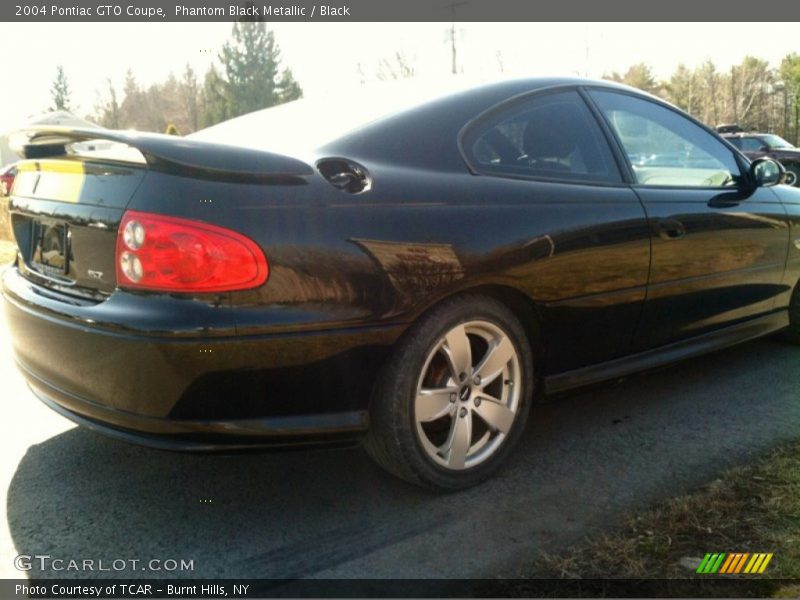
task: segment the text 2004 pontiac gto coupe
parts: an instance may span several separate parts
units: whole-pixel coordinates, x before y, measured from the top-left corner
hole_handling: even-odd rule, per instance
[[[186,138],[109,131],[49,128],[21,131],[17,144],[22,156],[9,205],[19,253],[15,266],[3,274],[3,294],[17,362],[37,396],[56,411],[90,428],[155,447],[200,450],[360,440],[381,466],[410,481],[447,490],[473,485],[495,471],[515,448],[534,397],[649,368],[783,329],[800,339],[797,284],[800,273],[800,191],[781,184],[784,170],[770,158],[751,162],[712,131],[671,106],[621,85],[577,79],[538,79],[501,82],[439,97],[311,143],[321,108],[305,101],[241,117]],[[105,152],[86,150],[86,142],[97,139],[119,143]],[[333,130],[345,112],[329,111],[323,120]],[[290,153],[274,151],[287,138],[298,147]]]

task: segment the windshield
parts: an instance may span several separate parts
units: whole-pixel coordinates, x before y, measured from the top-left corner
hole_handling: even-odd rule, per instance
[[[345,92],[321,94],[240,116],[199,131],[186,137],[195,139],[285,153],[294,153],[317,148],[373,121],[392,114],[462,90],[472,86],[476,82],[454,77],[436,81],[395,81],[376,84]]]
[[[779,136],[772,134],[767,135],[763,136],[763,140],[769,148],[794,148],[794,146]]]

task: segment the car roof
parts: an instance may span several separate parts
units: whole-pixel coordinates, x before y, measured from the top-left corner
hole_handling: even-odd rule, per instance
[[[451,94],[444,95],[439,99],[455,103],[462,100],[464,96],[471,96],[477,98],[483,98],[488,104],[487,109],[497,103],[521,94],[529,93],[552,87],[582,86],[597,87],[604,87],[621,90],[657,99],[663,102],[663,100],[636,88],[612,81],[579,77],[562,77],[509,78],[465,87]],[[419,85],[410,81],[409,86]]]
[[[587,86],[621,90],[630,93],[663,101],[634,88],[613,82],[575,77],[545,77],[539,78],[509,79],[468,88],[382,117],[348,133],[319,148],[322,154],[349,156],[353,158],[372,159],[413,166],[463,169],[463,161],[456,143],[459,134],[466,124],[493,107],[518,96],[550,88],[576,86]]]
[[[406,115],[420,118],[432,115],[439,131],[463,126],[465,122],[497,104],[519,95],[553,87],[576,85],[587,85],[621,89],[642,94],[632,88],[611,82],[573,77],[556,77],[505,79],[488,83],[464,77],[445,77],[429,80],[423,78],[385,82],[348,89],[344,88],[314,95],[296,101],[250,113],[221,123],[187,136],[196,139],[288,153],[326,146],[351,134],[363,136],[366,130],[375,131],[375,135],[406,137],[407,133],[391,125]],[[378,133],[376,127],[389,128]],[[259,130],[270,135],[255,135]],[[411,134],[416,138],[421,131]]]
[[[759,136],[772,135],[770,134],[754,132],[737,132],[735,133],[726,133],[720,134],[724,137],[736,138],[757,137]]]

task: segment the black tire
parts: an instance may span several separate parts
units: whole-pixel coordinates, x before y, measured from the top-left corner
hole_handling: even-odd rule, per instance
[[[370,412],[370,426],[365,445],[367,451],[381,467],[400,478],[425,487],[450,491],[474,486],[495,473],[505,462],[522,434],[531,405],[534,382],[532,353],[523,327],[511,311],[503,304],[489,297],[469,294],[456,297],[443,302],[421,318],[401,339],[393,355],[379,377],[373,393]],[[429,358],[444,341],[447,334],[461,324],[487,323],[499,329],[512,344],[515,353],[512,364],[519,389],[515,391],[516,411],[510,426],[483,461],[473,466],[466,465],[458,470],[439,465],[423,446],[415,416],[415,401],[418,389],[431,362]],[[483,420],[472,421],[479,408],[472,408],[470,401],[461,399],[470,410],[469,423],[470,441],[478,427],[484,427],[488,435],[500,436],[499,430],[485,426]],[[501,377],[492,385],[513,386],[515,382]],[[454,435],[453,428],[458,412],[450,416],[450,435]],[[475,406],[480,407],[479,393],[473,390]],[[481,359],[471,351],[469,355],[474,361]],[[474,378],[480,383],[477,369]],[[485,358],[490,355],[487,347]]]

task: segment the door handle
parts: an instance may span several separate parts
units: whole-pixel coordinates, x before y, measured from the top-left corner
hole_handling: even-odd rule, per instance
[[[742,200],[741,198],[733,197],[715,197],[710,200],[707,204],[710,208],[730,208],[735,207],[741,204]]]
[[[657,223],[657,231],[660,238],[668,241],[683,238],[686,232],[685,228],[681,222],[676,219],[659,219]]]

